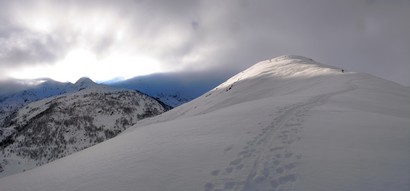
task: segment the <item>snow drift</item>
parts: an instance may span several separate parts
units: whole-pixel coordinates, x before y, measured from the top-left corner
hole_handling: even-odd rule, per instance
[[[32,170],[0,179],[0,190],[194,190],[406,190],[410,190],[410,153],[408,149],[410,145],[410,89],[398,84],[369,75],[351,72],[342,73],[340,69],[320,64],[308,58],[297,56],[282,56],[258,63],[198,98],[159,116],[143,120],[117,137],[69,156]]]

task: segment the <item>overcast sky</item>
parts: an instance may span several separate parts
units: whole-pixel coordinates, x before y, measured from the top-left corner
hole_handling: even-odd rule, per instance
[[[79,1],[18,1],[0,0],[0,81],[9,78],[33,78],[48,77],[61,81],[74,81],[80,77],[87,76],[96,81],[102,81],[160,72],[218,71],[222,75],[230,75],[245,69],[259,61],[286,54],[303,55],[325,64],[360,72],[365,72],[410,86],[410,0],[245,0],[173,0],[99,1],[95,0]]]

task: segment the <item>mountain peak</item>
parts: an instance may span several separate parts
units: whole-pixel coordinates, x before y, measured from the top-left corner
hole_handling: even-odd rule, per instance
[[[87,77],[83,77],[78,80],[77,81],[75,84],[76,86],[83,87],[88,87],[96,85],[96,83],[89,78]]]
[[[307,78],[322,76],[331,76],[338,75],[342,73],[341,69],[323,64],[317,62],[312,59],[306,57],[294,55],[284,55],[259,62],[247,69],[232,77],[225,82],[220,85],[219,88],[226,87],[231,87],[233,83],[237,84],[241,81],[253,81],[257,84],[258,83],[256,79],[260,79],[291,80],[291,79],[296,80],[302,78],[306,79]]]
[[[299,60],[309,62],[314,62],[314,60],[313,59],[302,56],[296,55],[281,55],[283,56],[279,56],[271,59],[272,60],[276,61],[276,62],[284,60]]]
[[[270,59],[266,61],[262,61],[262,62],[266,62],[278,64],[284,64],[286,65],[290,63],[292,64],[298,64],[295,66],[296,65],[291,66],[294,67],[299,67],[297,65],[300,65],[310,66],[314,65],[314,67],[325,69],[332,69],[338,71],[342,70],[341,69],[333,66],[327,65],[317,62],[314,60],[310,58],[302,56],[296,55],[284,55],[276,57]]]

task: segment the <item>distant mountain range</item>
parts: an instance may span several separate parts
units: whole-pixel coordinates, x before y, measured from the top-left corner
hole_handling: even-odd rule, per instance
[[[116,136],[130,126],[134,125],[139,120],[166,112],[170,107],[146,95],[136,91],[117,88],[96,84],[88,78],[82,78],[74,84],[53,82],[49,81],[37,88],[7,97],[1,102],[6,109],[10,108],[11,114],[6,116],[0,129],[0,177],[31,169],[86,148]]]
[[[4,123],[8,123],[6,122],[11,118],[6,118],[16,111],[29,103],[46,98],[57,95],[79,91],[80,89],[84,88],[87,83],[89,83],[89,79],[84,78],[79,80],[76,84],[68,83],[63,83],[59,82],[49,79],[45,79],[43,83],[21,91],[5,94],[0,95],[0,128],[4,126],[3,122]],[[0,141],[1,139],[1,128],[0,129]]]
[[[155,74],[144,76],[140,76],[126,80],[112,83],[106,84],[113,87],[119,87],[129,89],[137,90],[145,93],[173,107],[176,107],[183,104],[188,102],[196,98],[215,87],[219,84],[226,80],[223,76],[228,76],[226,75],[221,75],[216,72],[212,72],[200,73],[192,72],[194,73],[171,73]]]

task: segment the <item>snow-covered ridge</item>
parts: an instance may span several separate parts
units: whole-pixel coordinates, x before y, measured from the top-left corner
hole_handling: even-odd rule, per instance
[[[337,190],[369,190],[380,191],[389,190],[406,191],[410,190],[410,154],[407,150],[410,146],[410,90],[395,83],[365,74],[350,72],[343,73],[336,68],[324,66],[303,57],[286,56],[261,62],[233,77],[223,84],[190,102],[158,116],[140,121],[135,125],[115,138],[30,171],[6,177],[0,179],[0,190],[39,190],[43,191],[64,190],[195,190],[213,191],[243,190],[248,191],[259,190],[307,191]]]
[[[168,120],[183,117],[203,114],[217,110],[226,107],[260,98],[275,96],[284,96],[299,91],[306,95],[313,95],[319,92],[328,92],[327,88],[333,86],[344,86],[335,79],[355,75],[357,74],[353,72],[342,72],[341,69],[316,62],[312,59],[301,56],[285,55],[262,61],[255,64],[249,68],[235,75],[213,89],[199,97],[198,99],[185,104],[185,107],[179,108],[174,108],[175,112],[171,112],[162,114],[168,116],[161,119]],[[141,122],[149,124],[158,121],[153,119],[148,119]],[[326,82],[327,78],[336,82],[332,84]],[[304,83],[299,82],[304,81]]]

